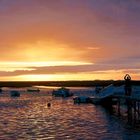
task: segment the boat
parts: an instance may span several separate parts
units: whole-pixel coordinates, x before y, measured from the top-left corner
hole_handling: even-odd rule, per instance
[[[108,86],[99,90],[95,89],[95,93],[93,97],[91,97],[91,102],[94,104],[104,104],[105,102],[105,105],[108,101],[108,104],[111,100],[111,98],[115,93],[116,92],[120,91],[120,87],[117,88],[112,84]],[[122,87],[121,88],[122,90]]]
[[[62,87],[56,90],[53,90],[52,92],[52,96],[59,97],[69,97],[74,95],[71,93],[70,94],[70,90],[64,87]]]
[[[10,92],[11,97],[20,97],[20,92],[15,90],[14,90]]]
[[[90,97],[86,96],[77,96],[73,98],[75,104],[76,103],[91,103],[91,101]]]
[[[30,88],[26,90],[29,92],[40,92],[40,89],[38,88]]]

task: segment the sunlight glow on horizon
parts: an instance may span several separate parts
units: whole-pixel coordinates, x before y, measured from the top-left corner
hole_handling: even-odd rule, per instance
[[[1,75],[1,79],[0,81],[59,81],[84,80],[123,80],[123,75],[124,77],[125,73],[129,73],[129,71],[132,71],[131,76],[136,80],[138,80],[140,77],[140,71],[137,69],[126,69],[112,70],[99,70],[83,72],[78,72],[78,71],[74,73],[69,72],[65,72],[65,71],[61,73],[58,72],[54,73],[52,71],[52,74],[47,73],[48,71],[45,72],[46,74],[30,74],[30,72],[26,74],[24,74],[24,71],[32,71],[36,70],[36,68],[44,67],[59,66],[66,66],[64,67],[71,66],[78,66],[84,65],[85,68],[87,64],[87,66],[90,65],[95,65],[92,63],[84,62],[62,61],[54,62],[56,61],[52,61],[50,62],[0,62],[0,72],[7,72],[7,74],[4,76]],[[5,76],[7,75],[11,72],[14,72],[15,70],[17,74],[21,71],[19,74],[19,75],[15,75],[13,76],[12,74],[8,76]],[[133,71],[137,71],[137,74],[133,73]],[[22,70],[23,72],[22,74]],[[37,66],[39,67],[36,67]]]
[[[0,62],[0,71],[8,71],[23,70],[33,70],[32,66],[33,67],[37,67],[50,66],[75,66],[86,65],[90,65],[94,63],[87,62],[69,61],[56,61],[40,62],[12,62],[8,61],[10,62]]]
[[[139,15],[140,3],[136,0],[132,2],[131,0],[126,1],[108,0],[104,1],[92,0],[83,0],[79,1],[73,0],[33,0],[29,1],[27,0],[23,1],[19,0],[0,0],[0,7],[0,50],[1,54],[0,59],[0,81],[46,81],[59,80],[57,81],[66,80],[105,80],[112,79],[114,80],[123,79],[124,74],[129,73],[134,80],[140,79],[140,27],[139,29],[140,21]]]
[[[68,73],[60,74],[46,74],[30,75],[26,75],[14,76],[13,78],[13,76],[5,78],[5,77],[1,80],[5,81],[8,81],[9,78],[9,81],[70,81],[74,80],[75,81],[79,80],[83,81],[90,80],[123,80],[125,73],[122,73],[124,72],[120,70],[116,71],[114,70],[110,71],[110,70],[108,71],[97,72],[89,73],[77,73],[76,75],[74,74],[66,74]],[[135,74],[131,74],[132,80],[134,79],[137,80],[140,78]]]
[[[25,75],[10,77],[7,78],[11,80],[9,81],[66,81],[77,80],[75,81],[80,80],[100,80],[105,79],[103,80],[108,80],[108,75],[103,74],[101,77],[100,74],[90,74],[84,73],[86,74],[82,73],[84,74],[75,74],[77,75],[73,74],[51,74],[43,75],[45,74],[37,75]],[[3,78],[3,81],[7,81],[6,77],[4,80]]]

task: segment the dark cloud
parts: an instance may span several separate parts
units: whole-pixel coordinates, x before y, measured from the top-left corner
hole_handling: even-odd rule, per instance
[[[123,65],[104,64],[100,65],[98,64],[94,64],[96,65],[88,65],[72,66],[55,66],[39,67],[29,67],[30,69],[34,69],[32,70],[16,70],[11,72],[0,71],[0,76],[13,76],[26,75],[30,75],[47,74],[67,74],[65,73],[69,74],[84,73],[105,73],[107,71],[111,70],[118,71],[116,70],[121,70],[125,73],[129,73],[129,72],[131,73],[138,72],[136,73],[140,72],[139,69],[140,69],[140,65],[134,68],[133,66]]]

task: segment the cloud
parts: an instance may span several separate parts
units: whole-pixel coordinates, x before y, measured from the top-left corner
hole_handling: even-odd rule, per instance
[[[126,73],[137,74],[139,74],[140,76],[140,69],[131,69],[129,70],[125,70],[122,72]]]
[[[28,67],[27,70],[23,70],[7,71],[8,72],[4,71],[0,71],[0,76],[11,76],[28,75],[32,75],[49,74],[68,74],[85,73],[101,73],[99,74],[103,73],[110,71],[121,71],[125,73],[131,72],[129,73],[139,72],[140,66],[140,65],[134,68],[132,65],[131,67],[127,65],[118,65],[120,66],[116,65],[108,64],[109,65],[105,64],[99,65],[100,64],[95,64],[93,65],[87,65],[71,66],[53,66],[37,67]]]
[[[135,32],[138,32],[139,28],[136,27],[137,23],[139,26],[139,18],[137,18],[139,14],[139,3],[135,2],[116,2],[115,0],[111,1],[109,0],[103,1],[89,0],[85,1],[61,0],[59,2],[55,0],[51,1],[50,0],[44,1],[45,0],[38,1],[34,0],[26,1],[19,1],[15,0],[11,2],[6,0],[3,7],[5,7],[5,12],[3,12],[1,17],[1,21],[3,36],[8,37],[4,32],[8,33],[10,37],[8,40],[13,40],[21,42],[28,41],[36,41],[36,39],[40,39],[53,38],[56,40],[73,43],[83,42],[95,42],[99,43],[104,39],[111,38],[111,39],[115,37],[116,40],[122,40],[120,36],[124,36],[124,33],[131,36],[132,30]],[[129,31],[132,27],[132,29],[129,33]],[[133,15],[133,10],[135,12]]]
[[[1,72],[1,75],[19,75],[33,73],[37,74],[52,71],[52,73],[70,72],[71,73],[77,72],[98,71],[114,69],[130,69],[139,68],[139,58],[134,56],[140,56],[140,20],[139,16],[140,10],[140,2],[137,0],[128,0],[124,1],[120,0],[75,0],[29,0],[1,0],[0,3],[0,43],[1,61],[29,61],[27,62],[36,61],[65,61],[83,61],[96,63],[96,65],[87,67],[83,66],[73,67],[45,67],[41,68],[37,67],[36,70],[30,71]]]

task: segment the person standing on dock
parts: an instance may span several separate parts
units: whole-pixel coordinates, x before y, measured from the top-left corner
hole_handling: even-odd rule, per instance
[[[132,87],[131,84],[131,78],[129,74],[126,74],[124,78],[125,82],[125,95],[127,96],[131,96]]]

